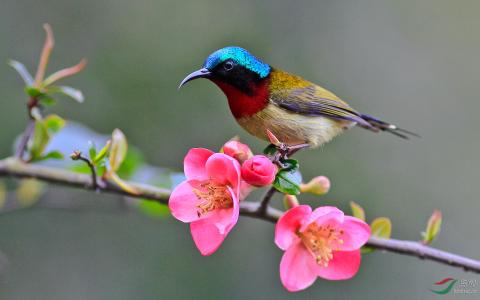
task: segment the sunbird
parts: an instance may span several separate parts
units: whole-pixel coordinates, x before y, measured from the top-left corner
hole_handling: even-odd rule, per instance
[[[216,84],[226,95],[231,112],[241,127],[251,134],[261,139],[269,141],[268,130],[282,143],[290,147],[319,147],[344,131],[356,125],[373,132],[385,131],[406,139],[410,136],[419,136],[414,133],[400,128],[392,124],[368,115],[359,113],[345,102],[331,92],[315,84],[300,77],[278,69],[269,65],[242,48],[233,46],[229,46],[218,50],[209,55],[203,64],[202,68],[187,75],[180,84],[179,88],[190,81],[199,78],[207,78]]]

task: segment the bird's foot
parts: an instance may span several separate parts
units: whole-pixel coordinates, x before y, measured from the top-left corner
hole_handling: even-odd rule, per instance
[[[280,143],[276,145],[277,151],[272,159],[273,163],[277,164],[280,167],[284,169],[285,165],[282,161],[286,160],[289,157],[300,150],[306,148],[308,148],[310,145],[306,143],[301,144],[293,145],[290,146],[284,143]]]
[[[267,129],[266,134],[271,143],[270,147],[274,146],[277,150],[272,159],[273,162],[282,168],[285,166],[282,161],[286,160],[290,156],[302,149],[307,148],[311,145],[307,143],[303,143],[294,145],[288,145],[280,141],[271,131]]]

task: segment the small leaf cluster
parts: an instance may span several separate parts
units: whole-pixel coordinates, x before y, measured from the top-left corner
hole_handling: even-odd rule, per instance
[[[9,65],[14,68],[23,80],[25,84],[25,92],[29,99],[28,104],[30,118],[34,123],[33,136],[30,140],[30,133],[26,132],[27,143],[20,143],[19,147],[23,148],[18,153],[21,159],[23,159],[24,150],[28,150],[29,155],[28,162],[36,162],[49,159],[63,159],[63,155],[58,151],[44,152],[53,135],[63,128],[65,124],[65,120],[56,115],[42,116],[42,107],[49,106],[56,104],[55,94],[60,94],[65,95],[79,102],[83,102],[84,98],[82,92],[72,87],[55,85],[57,81],[76,74],[82,70],[86,64],[86,60],[82,59],[78,64],[55,72],[45,78],[45,74],[54,44],[53,34],[50,26],[45,23],[46,39],[43,48],[35,77],[30,74],[24,64],[15,60],[10,60]]]
[[[11,60],[7,63],[13,68],[14,68],[23,80],[25,84],[25,91],[28,96],[34,99],[41,104],[48,106],[56,103],[54,96],[56,94],[62,94],[79,102],[83,102],[84,98],[82,92],[79,90],[69,86],[62,86],[54,85],[57,81],[74,75],[80,72],[86,65],[86,60],[82,59],[79,63],[71,67],[65,68],[55,72],[45,78],[45,73],[47,68],[51,53],[54,47],[54,41],[52,29],[49,24],[44,24],[44,28],[46,32],[46,38],[40,58],[40,60],[35,77],[31,75],[23,63],[15,60]]]
[[[63,159],[63,155],[60,151],[53,150],[47,153],[44,153],[46,148],[50,141],[53,135],[61,130],[65,125],[66,121],[62,118],[54,114],[52,114],[44,118],[40,119],[35,122],[35,127],[33,137],[29,146],[30,159],[28,160],[31,162],[36,162],[49,159]]]
[[[441,228],[442,216],[441,212],[439,210],[435,210],[429,219],[426,227],[425,231],[421,233],[423,238],[422,242],[425,244],[430,244],[437,238]],[[391,238],[392,227],[392,223],[390,219],[386,217],[377,217],[372,221],[370,225],[371,229],[371,235],[375,237],[387,239]],[[358,204],[352,201],[350,204],[353,216],[366,222],[366,215],[364,209]],[[374,249],[365,245],[362,249],[362,253],[369,253],[374,251]]]

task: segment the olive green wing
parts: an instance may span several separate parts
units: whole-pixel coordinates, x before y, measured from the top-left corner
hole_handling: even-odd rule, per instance
[[[341,120],[355,122],[361,126],[369,129],[373,129],[370,123],[363,119],[360,114],[332,93],[316,85],[312,84],[304,87],[294,88],[288,90],[284,90],[280,92],[270,92],[270,101],[274,104],[288,111],[307,116],[322,116],[337,120]]]

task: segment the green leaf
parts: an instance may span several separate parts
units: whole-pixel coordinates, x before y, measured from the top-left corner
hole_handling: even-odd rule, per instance
[[[281,162],[286,166],[277,173],[273,185],[277,190],[284,194],[297,195],[300,193],[300,185],[302,181],[302,177],[299,170],[299,166],[297,161],[292,159],[288,159]]]
[[[427,225],[425,232],[423,234],[423,241],[425,244],[429,244],[433,242],[436,238],[440,232],[441,228],[442,218],[442,214],[439,210],[435,210],[429,219]]]
[[[170,211],[168,207],[168,205],[148,200],[144,199],[146,200],[141,200],[138,205],[138,207],[139,211],[147,215],[154,217],[164,217],[170,215]]]
[[[103,148],[97,153],[97,154],[93,160],[93,164],[95,165],[99,163],[107,156],[108,152],[109,149],[110,151],[110,146],[112,142],[109,139]],[[127,153],[128,155],[128,150]]]
[[[372,223],[371,224],[371,235],[376,237],[388,239],[389,237],[390,239],[392,226],[390,219],[384,217],[380,217],[375,219],[374,219]],[[373,248],[368,246],[364,246],[360,249],[362,254],[366,254],[374,252],[376,250]],[[352,209],[353,211],[353,206]]]
[[[56,104],[56,100],[55,99],[51,97],[45,96],[46,97],[41,97],[40,100],[41,104],[45,105],[46,106],[52,106]]]
[[[58,154],[61,152],[56,151],[51,152],[50,156],[44,156],[42,155],[51,138],[51,135],[56,133],[62,129],[65,125],[66,121],[57,115],[53,114],[41,120],[37,120],[35,123],[35,127],[33,137],[30,148],[31,161],[38,161],[48,159],[63,159],[63,154],[60,158]]]
[[[112,140],[110,153],[109,157],[110,167],[115,173],[119,169],[126,156],[128,148],[128,144],[125,136],[121,130],[115,129],[112,134]]]
[[[290,170],[297,169],[299,168],[299,164],[297,160],[293,159],[282,159],[281,162],[284,166],[281,168],[285,170]]]
[[[62,129],[65,126],[66,122],[64,119],[55,114],[51,114],[44,119],[43,122],[50,133],[56,133]]]
[[[89,157],[93,164],[93,161],[95,158],[97,154],[96,151],[96,147],[94,143],[92,142],[90,142],[89,153]]]
[[[34,133],[30,150],[31,159],[36,160],[40,158],[46,146],[47,146],[50,139],[50,134],[49,136],[48,130],[44,122],[40,121],[36,121],[35,126]]]
[[[16,70],[19,74],[27,86],[29,86],[33,85],[34,82],[33,78],[28,71],[25,66],[21,63],[15,60],[10,60],[9,59],[8,64]]]
[[[105,145],[96,155],[92,160],[94,165],[96,165],[102,161],[104,160],[104,159],[107,155],[111,145],[111,141],[109,140],[108,140]],[[128,156],[128,151],[127,154]]]
[[[37,88],[32,86],[28,86],[25,88],[25,92],[31,97],[38,97],[45,96],[45,94]]]
[[[40,160],[44,160],[51,159],[60,160],[64,159],[64,157],[62,153],[58,151],[54,150],[55,151],[51,151],[41,157]]]
[[[264,154],[267,155],[274,155],[277,151],[277,147],[274,145],[273,144],[269,144],[263,151]]]
[[[364,209],[358,204],[352,201],[351,200],[350,205],[352,211],[352,215],[357,218],[363,221],[367,220],[366,219]]]
[[[133,147],[129,147],[126,156],[117,172],[118,175],[123,178],[129,179],[139,167],[145,164],[144,158],[140,151],[137,148]]]
[[[390,219],[385,217],[381,217],[374,219],[371,224],[371,235],[376,237],[388,239],[391,235],[392,225]]]

